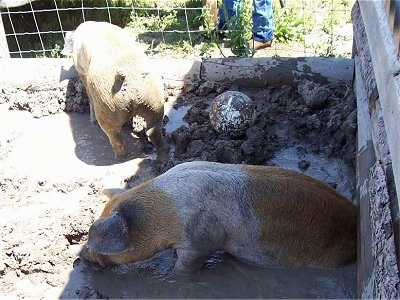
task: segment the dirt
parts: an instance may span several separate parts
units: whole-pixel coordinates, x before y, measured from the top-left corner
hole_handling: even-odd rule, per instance
[[[122,160],[116,159],[104,134],[99,127],[90,125],[87,96],[79,80],[70,80],[67,85],[59,87],[28,87],[24,88],[4,87],[0,90],[0,189],[1,193],[0,230],[2,249],[0,254],[1,296],[8,298],[92,298],[175,297],[233,297],[229,292],[210,294],[198,288],[207,280],[196,275],[198,293],[190,292],[191,283],[183,279],[170,280],[172,286],[167,287],[169,278],[142,277],[130,269],[119,271],[108,277],[82,265],[75,255],[87,238],[88,228],[101,212],[107,199],[101,192],[106,187],[131,187],[151,178],[184,161],[198,160],[284,166],[315,176],[345,194],[351,201],[355,202],[355,141],[357,124],[355,97],[351,88],[339,85],[319,85],[313,82],[303,82],[297,89],[287,86],[259,89],[240,89],[234,86],[222,86],[214,82],[193,82],[182,91],[166,86],[165,134],[171,147],[169,161],[156,163],[154,150],[139,131],[131,135],[132,123],[125,126],[124,133],[131,154]],[[209,122],[209,108],[212,100],[225,90],[238,90],[249,96],[256,104],[256,122],[239,137],[215,132]],[[326,285],[327,290],[348,284],[343,291],[331,294],[317,293],[311,289],[301,290],[304,283],[298,278],[297,290],[274,292],[273,297],[355,297],[355,272],[352,266],[351,276]],[[211,263],[208,273],[220,268],[227,280],[234,280],[235,270],[251,270],[232,259],[224,257],[223,262]],[[126,274],[134,274],[137,285],[134,291],[125,286],[118,286],[128,279]],[[280,278],[292,278],[281,270],[275,270],[277,285]],[[251,269],[254,275],[251,280],[255,283],[263,270]],[[185,286],[185,294],[173,290],[174,284]],[[267,297],[262,291],[254,295],[250,293],[237,296]],[[164,289],[165,293],[155,293],[154,289]],[[231,287],[224,289],[220,281],[221,291],[230,291]],[[133,127],[141,127],[139,121],[133,123]],[[330,273],[332,281],[338,273]],[[115,286],[107,288],[108,280]],[[103,284],[96,287],[96,279]],[[260,282],[263,292],[267,288]]]

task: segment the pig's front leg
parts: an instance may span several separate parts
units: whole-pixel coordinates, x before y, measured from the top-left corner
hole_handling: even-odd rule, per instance
[[[192,273],[198,271],[202,268],[204,264],[206,259],[212,255],[213,251],[199,251],[189,246],[185,247],[178,247],[176,250],[176,260],[174,270],[175,273]]]

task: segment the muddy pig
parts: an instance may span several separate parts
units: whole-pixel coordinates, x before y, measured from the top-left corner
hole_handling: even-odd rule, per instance
[[[72,54],[74,65],[87,91],[90,101],[90,116],[92,124],[97,122],[106,134],[117,156],[122,156],[126,154],[124,143],[120,132],[123,125],[137,115],[145,119],[147,127],[146,133],[150,141],[157,150],[158,156],[163,158],[168,151],[168,145],[162,133],[162,128],[164,113],[164,89],[161,76],[149,69],[144,52],[140,49],[130,34],[118,26],[105,22],[88,21],[79,25],[75,31],[67,34],[63,54]]]
[[[155,178],[124,192],[111,195],[100,218],[90,227],[87,244],[82,248],[80,256],[85,260],[103,267],[144,260],[165,249],[172,248],[176,250],[175,270],[179,272],[192,272],[200,269],[207,258],[217,250],[226,251],[238,259],[260,266],[274,266],[297,267],[301,266],[336,267],[349,263],[356,259],[358,208],[333,189],[310,177],[296,172],[274,167],[226,164],[199,161],[180,164]]]

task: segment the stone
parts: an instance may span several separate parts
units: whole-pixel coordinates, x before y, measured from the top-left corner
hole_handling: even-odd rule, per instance
[[[252,100],[246,94],[236,91],[226,91],[215,98],[211,104],[209,114],[211,126],[219,133],[227,133],[233,136],[243,134],[247,128],[254,124],[256,113],[255,106]]]

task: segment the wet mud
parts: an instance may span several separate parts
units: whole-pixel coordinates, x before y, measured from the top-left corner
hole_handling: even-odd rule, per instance
[[[269,298],[354,298],[355,283],[354,279],[356,270],[354,264],[337,270],[325,270],[309,268],[294,269],[262,268],[249,265],[241,262],[228,255],[222,255],[210,258],[200,273],[185,275],[175,275],[168,272],[169,267],[173,266],[174,259],[172,251],[168,250],[155,256],[151,261],[120,267],[116,267],[110,271],[98,271],[87,267],[79,260],[75,261],[74,269],[70,275],[70,285],[66,286],[62,296],[67,298],[82,297],[114,298],[186,298],[193,299],[238,298],[242,299]],[[76,291],[76,282],[84,282],[84,288]]]
[[[261,268],[244,264],[227,255],[218,254],[210,258],[201,273],[175,276],[170,272],[174,261],[173,252],[169,250],[162,252],[149,261],[121,266],[106,270],[97,270],[85,265],[76,255],[80,247],[86,240],[89,227],[100,214],[107,199],[100,191],[109,187],[132,187],[159,174],[184,161],[203,160],[233,163],[276,165],[308,174],[330,185],[355,203],[355,143],[357,123],[355,97],[351,88],[341,84],[321,86],[312,82],[302,82],[297,89],[287,86],[259,89],[246,89],[209,82],[194,83],[183,91],[166,86],[164,132],[171,148],[168,161],[156,162],[154,149],[143,136],[140,119],[124,127],[124,135],[130,154],[124,159],[116,159],[106,137],[99,127],[90,125],[87,98],[78,82],[70,82],[68,86],[55,91],[40,89],[27,91],[4,88],[0,94],[0,189],[1,193],[0,228],[2,247],[0,255],[1,295],[5,297],[54,298],[265,298],[356,298],[356,264],[335,270],[306,268],[296,269]],[[256,117],[254,124],[239,136],[216,132],[209,122],[209,108],[213,99],[225,90],[239,90],[255,101]]]

